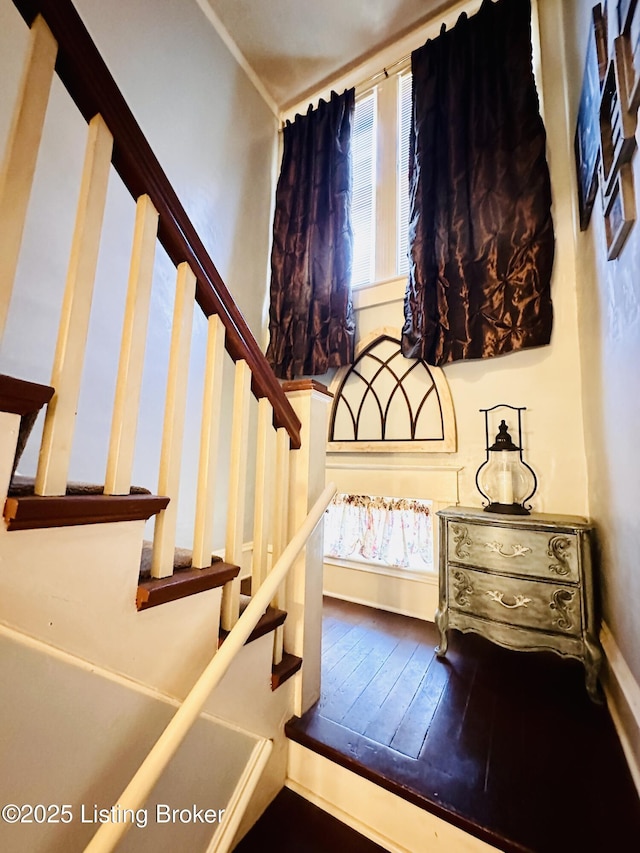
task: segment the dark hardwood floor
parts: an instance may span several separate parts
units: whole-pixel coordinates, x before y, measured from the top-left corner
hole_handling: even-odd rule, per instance
[[[257,823],[234,849],[234,853],[306,853],[387,853],[383,848],[366,838],[287,788],[283,788]]]
[[[432,624],[326,598],[323,633],[322,698],[301,720],[292,721],[287,728],[289,736],[504,850],[540,853],[625,853],[640,848],[640,803],[606,706],[591,703],[586,693],[581,664],[549,653],[521,653],[500,648],[478,636],[451,631],[448,656],[442,661],[433,656],[438,637]]]

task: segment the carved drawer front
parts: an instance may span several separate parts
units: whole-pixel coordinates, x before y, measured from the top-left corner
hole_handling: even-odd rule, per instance
[[[496,622],[570,635],[581,635],[581,609],[579,588],[506,577],[454,567],[449,568],[449,599],[451,608]]]
[[[523,574],[547,579],[574,582],[579,582],[578,542],[575,534],[511,528],[494,527],[450,520],[448,524],[447,558],[449,562],[489,569],[510,574]]]

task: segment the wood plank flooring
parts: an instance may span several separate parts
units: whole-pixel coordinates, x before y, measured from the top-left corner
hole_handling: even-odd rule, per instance
[[[475,635],[450,631],[450,651],[442,662],[433,656],[438,634],[432,624],[326,598],[323,625],[322,695],[318,704],[301,719],[286,726],[289,736],[502,849],[538,853],[596,853],[633,850],[640,844],[640,803],[607,709],[588,701],[581,664],[547,653],[521,653],[503,649]]]
[[[283,788],[261,818],[234,849],[234,853],[312,853],[385,853],[384,849],[347,826],[287,788]]]

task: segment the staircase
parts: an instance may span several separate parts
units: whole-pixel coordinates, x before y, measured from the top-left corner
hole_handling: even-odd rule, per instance
[[[53,361],[38,368],[50,372],[50,384],[0,375],[0,500],[5,522],[0,526],[0,638],[24,652],[25,666],[58,675],[82,695],[34,693],[17,677],[14,698],[26,704],[15,737],[27,747],[49,715],[68,720],[75,707],[84,709],[77,723],[78,744],[115,738],[112,759],[117,766],[97,766],[86,787],[56,777],[55,731],[43,745],[43,775],[52,773],[76,815],[89,796],[92,806],[131,803],[132,814],[161,786],[181,778],[172,762],[199,755],[190,740],[206,721],[236,734],[201,738],[209,765],[207,785],[219,775],[221,806],[226,810],[224,824],[210,828],[207,840],[171,841],[182,849],[229,850],[281,787],[286,774],[285,720],[306,710],[319,695],[320,609],[322,596],[320,531],[315,529],[331,494],[324,486],[327,390],[310,382],[279,384],[70,0],[14,0],[31,34],[0,178],[0,335],[15,321],[10,311],[35,170],[54,75],[58,77],[87,123],[86,150]],[[106,388],[100,417],[112,422],[105,461],[95,464],[95,483],[70,482],[76,421],[85,364],[90,359],[92,306],[108,184],[117,179],[131,195],[136,210],[114,396]],[[147,436],[139,433],[144,395],[141,393],[157,250],[175,267],[175,301],[166,343],[168,366],[156,483],[132,484],[137,455]],[[40,824],[28,836],[0,824],[0,842],[11,831],[11,849],[35,849],[55,838],[66,849],[112,850],[119,843],[122,827],[75,821],[54,831]],[[195,477],[184,464],[195,325],[206,326],[205,364],[196,373],[201,376],[201,422]],[[165,709],[145,730],[143,702],[131,713],[132,727],[111,723],[92,710],[90,699],[110,690]],[[129,799],[125,787],[136,763],[115,756],[144,757],[158,735],[161,754]],[[38,468],[30,476],[20,474],[26,447]],[[41,787],[28,775],[22,797],[27,803]],[[229,463],[225,498],[218,495],[221,470]],[[168,707],[181,707],[162,735]],[[134,827],[132,849],[146,849]],[[16,795],[2,789],[7,803]]]

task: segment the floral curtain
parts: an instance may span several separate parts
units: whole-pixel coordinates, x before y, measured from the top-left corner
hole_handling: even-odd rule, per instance
[[[432,521],[429,506],[420,500],[345,494],[337,494],[327,510],[325,520],[325,556],[340,558],[359,558],[408,569],[431,569],[433,560],[432,531]]]

